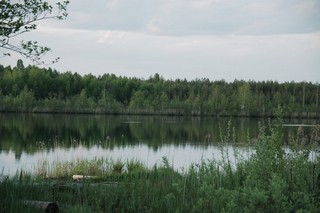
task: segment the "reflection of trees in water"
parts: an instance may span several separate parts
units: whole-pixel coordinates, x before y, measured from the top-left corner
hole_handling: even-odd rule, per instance
[[[172,117],[150,116],[135,116],[123,115],[119,116],[105,115],[79,115],[57,114],[0,114],[0,150],[12,150],[16,152],[16,159],[21,156],[20,152],[25,151],[29,153],[33,153],[44,148],[48,149],[56,147],[75,147],[80,144],[85,147],[90,147],[94,145],[98,145],[110,149],[115,147],[133,145],[141,143],[146,144],[156,150],[160,147],[167,144],[175,144],[179,145],[190,144],[197,144],[202,146],[219,142],[220,140],[219,125],[223,131],[227,129],[230,118],[194,117]],[[258,120],[266,124],[267,120],[243,118],[233,118],[231,120],[235,130],[237,141],[242,143],[247,141],[247,133],[250,133],[249,138],[256,137],[258,130]]]
[[[15,160],[20,160],[22,153],[22,151],[15,151]]]

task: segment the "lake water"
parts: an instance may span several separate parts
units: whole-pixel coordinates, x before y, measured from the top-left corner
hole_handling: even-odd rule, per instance
[[[162,157],[166,156],[173,167],[177,169],[185,169],[193,163],[199,163],[203,160],[210,159],[222,159],[221,153],[220,132],[226,135],[229,120],[236,136],[236,143],[224,144],[224,150],[229,152],[229,156],[233,156],[235,150],[240,152],[244,158],[249,158],[253,150],[247,144],[248,134],[251,139],[258,135],[258,122],[268,125],[268,118],[229,118],[195,117],[140,116],[118,115],[77,115],[55,114],[0,114],[0,168],[3,174],[15,174],[18,170],[33,171],[39,162],[46,161],[50,163],[56,161],[70,161],[80,159],[109,158],[115,160],[127,161],[132,159],[140,161],[149,167],[162,162]],[[316,120],[292,119],[294,120],[285,120],[285,123],[294,124],[313,124],[319,122]],[[284,127],[284,135],[295,132],[298,127]],[[304,127],[307,132],[309,127]]]

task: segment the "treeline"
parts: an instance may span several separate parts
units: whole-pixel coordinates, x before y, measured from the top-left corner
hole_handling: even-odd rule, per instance
[[[95,76],[91,74],[82,76],[76,73],[67,72],[61,73],[55,70],[30,66],[24,67],[22,60],[18,60],[15,68],[0,66],[0,111],[25,112],[50,112],[85,113],[144,114],[189,115],[236,116],[273,116],[279,105],[283,108],[287,117],[320,117],[319,96],[319,85],[308,82],[290,82],[280,83],[272,81],[264,81],[260,82],[236,80],[230,83],[223,80],[213,81],[206,79],[199,79],[191,81],[183,80],[165,80],[157,74],[146,80],[142,79],[117,76],[113,74],[105,74],[101,76]]]

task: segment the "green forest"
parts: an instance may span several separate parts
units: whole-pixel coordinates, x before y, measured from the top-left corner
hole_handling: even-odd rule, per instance
[[[83,113],[133,114],[185,115],[232,116],[274,116],[278,105],[283,108],[285,117],[309,117],[315,118],[320,117],[319,98],[319,85],[311,82],[287,82],[281,83],[274,81],[263,81],[259,82],[251,81],[236,80],[229,82],[222,80],[211,81],[205,78],[189,81],[185,79],[166,80],[158,74],[155,74],[148,79],[132,78],[107,73],[102,75],[96,76],[89,74],[83,76],[75,72],[61,72],[48,68],[41,68],[31,65],[25,67],[22,60],[18,60],[15,67],[0,65],[0,112],[40,112]]]

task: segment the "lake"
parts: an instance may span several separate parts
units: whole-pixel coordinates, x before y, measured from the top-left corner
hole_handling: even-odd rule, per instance
[[[116,161],[138,160],[150,167],[162,162],[162,157],[167,157],[172,166],[177,169],[183,170],[187,168],[193,163],[199,163],[203,160],[210,159],[222,159],[220,132],[226,136],[229,120],[236,138],[236,143],[224,144],[224,150],[229,152],[229,156],[233,156],[235,150],[242,154],[244,158],[248,158],[253,151],[247,144],[247,137],[256,138],[258,133],[258,122],[268,126],[268,118],[222,118],[210,117],[156,116],[110,115],[40,114],[9,114],[0,114],[0,168],[3,174],[15,174],[18,170],[33,171],[39,163],[46,161],[50,163],[57,161],[70,161],[80,159],[109,158]],[[283,121],[287,124],[313,124],[320,121],[309,119],[291,119]],[[297,126],[284,126],[285,138],[296,131]],[[304,126],[305,131],[309,131],[310,127]]]

